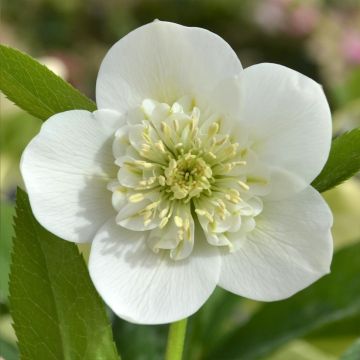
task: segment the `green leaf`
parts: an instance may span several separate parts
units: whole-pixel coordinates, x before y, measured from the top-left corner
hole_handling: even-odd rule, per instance
[[[239,319],[241,319],[244,308],[244,300],[238,296],[222,289],[218,287],[213,293],[200,310],[195,313],[189,320],[184,354],[184,359],[199,359],[206,350],[209,344],[216,345],[229,331],[231,329],[238,325]]]
[[[121,351],[122,360],[155,360],[162,359],[164,355],[166,347],[166,341],[168,330],[168,325],[162,325],[153,326],[143,325],[135,325],[123,320],[119,318],[115,318],[113,322],[113,331],[116,344]]]
[[[306,336],[306,340],[311,341],[315,339],[330,338],[345,338],[356,337],[354,338],[360,337],[360,312],[354,316],[336,321],[328,325],[314,331],[310,333]]]
[[[19,359],[19,356],[17,348],[5,340],[1,338],[0,339],[0,359],[11,360],[15,360]]]
[[[359,99],[360,95],[360,68],[354,68],[348,75],[342,85],[338,86],[333,89],[333,95],[336,102],[338,106],[343,106],[357,99]]]
[[[214,348],[209,345],[205,359],[256,359],[270,353],[282,345],[293,339],[304,336],[314,330],[339,320],[349,318],[360,313],[360,283],[359,279],[360,273],[360,243],[342,249],[335,254],[332,266],[332,273],[318,281],[318,282],[287,300],[266,304],[244,325],[235,329],[218,347]]]
[[[38,118],[44,120],[57,113],[74,109],[82,109],[92,111],[96,109],[96,104],[44,66],[29,56],[15,49],[0,44],[0,90],[12,101],[21,108]]]
[[[316,188],[320,192],[326,191],[348,179],[357,173],[360,169],[360,128],[356,128],[336,138],[332,143],[330,154],[328,159],[324,167],[318,177],[313,181],[312,186]]]
[[[341,356],[340,360],[359,360],[360,358],[360,339],[358,339],[358,340],[354,342],[350,348]]]
[[[50,360],[55,359],[98,359],[109,360],[118,358],[104,306],[89,277],[86,265],[75,244],[58,238],[40,226],[32,214],[27,195],[22,190],[18,188],[16,205],[15,234],[10,279],[10,308],[19,345],[20,354],[22,359]]]
[[[0,303],[6,303],[8,295],[8,280],[10,267],[11,247],[13,233],[12,220],[14,212],[14,209],[12,205],[4,201],[1,201],[0,222]]]

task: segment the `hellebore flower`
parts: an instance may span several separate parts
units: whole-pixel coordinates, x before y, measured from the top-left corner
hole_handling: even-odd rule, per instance
[[[331,212],[319,193],[309,185],[323,167],[328,156],[331,140],[331,113],[321,85],[291,69],[276,64],[260,64],[243,69],[235,53],[225,41],[207,30],[157,21],[132,31],[112,47],[104,58],[97,78],[96,95],[98,110],[92,113],[81,110],[68,111],[54,115],[44,123],[40,132],[27,147],[22,156],[21,170],[34,214],[43,226],[60,237],[77,243],[92,242],[89,263],[89,271],[96,288],[105,301],[118,316],[136,323],[152,324],[172,322],[193,314],[209,297],[217,285],[236,294],[258,300],[271,301],[286,298],[309,285],[329,271],[332,255]]]

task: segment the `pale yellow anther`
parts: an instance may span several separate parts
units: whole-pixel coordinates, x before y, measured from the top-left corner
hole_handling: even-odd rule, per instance
[[[235,249],[233,244],[229,241],[227,245],[229,249],[229,252],[232,253],[233,253]]]
[[[161,131],[167,136],[171,135],[170,134],[170,129],[168,125],[169,124],[166,124],[163,120],[161,123]]]
[[[206,178],[209,178],[212,176],[212,171],[210,167],[206,166],[206,168],[204,170],[204,174]],[[206,180],[208,179],[204,179]]]
[[[177,102],[175,102],[172,106],[170,110],[172,114],[173,113],[179,113],[183,112],[183,109],[181,105]]]
[[[133,203],[136,203],[142,201],[144,199],[144,195],[141,193],[138,193],[134,194],[129,197],[129,201]]]
[[[182,199],[186,197],[188,193],[187,192],[185,189],[181,188],[176,184],[177,185],[172,186],[171,191],[172,189],[175,198],[178,199]]]
[[[151,149],[151,147],[147,144],[143,143],[141,146],[141,151],[143,151],[145,153],[149,152]]]
[[[203,216],[207,218],[210,221],[208,222],[213,222],[214,220],[212,215],[207,211],[203,209],[195,209],[195,211],[199,216]]]
[[[147,210],[151,210],[155,208],[159,205],[161,201],[159,200],[160,201],[156,201],[148,205],[147,205],[145,209]]]
[[[171,171],[175,169],[177,165],[177,163],[175,159],[171,159],[169,163],[168,169]]]
[[[186,231],[187,235],[187,240],[189,240],[190,242],[191,238],[191,230],[189,226]]]
[[[245,190],[249,190],[250,188],[246,183],[240,180],[238,180],[238,184]]]
[[[197,208],[196,207],[195,211],[198,215],[203,216],[205,215],[205,210]]]
[[[208,151],[208,154],[211,158],[215,160],[217,158],[215,154],[214,153],[210,151],[209,153]]]
[[[179,227],[179,228],[183,226],[184,223],[182,218],[178,216],[175,216],[174,219],[174,221],[177,227]]]
[[[151,222],[153,220],[149,219],[146,219],[144,222],[144,226],[148,226]]]
[[[230,189],[229,191],[232,196],[239,196],[239,192],[235,189]]]
[[[222,146],[225,142],[229,140],[229,135],[224,136],[222,139],[221,139],[215,142],[215,145],[218,146]]]
[[[169,219],[168,217],[164,217],[161,221],[159,225],[160,230],[161,229],[165,227],[169,220]]]
[[[139,166],[144,168],[147,169],[154,167],[154,164],[152,163],[141,160],[135,160],[134,163]]]
[[[183,225],[184,229],[186,230],[190,229],[190,222],[188,218],[186,218]]]
[[[162,141],[160,140],[154,144],[155,148],[163,153],[167,152],[166,151],[165,147]]]
[[[236,143],[232,144],[230,146],[225,149],[224,154],[229,157],[232,157],[236,155],[238,146],[240,145]]]
[[[142,136],[145,141],[149,144],[153,143],[152,142],[150,137],[147,131],[145,129],[142,133]]]
[[[153,211],[145,211],[143,214],[143,215],[145,222],[150,219],[153,213],[151,212]]]
[[[188,194],[190,198],[198,196],[202,191],[202,189],[200,189],[194,188],[196,189],[192,189]]]
[[[180,228],[177,232],[177,236],[180,241],[183,241],[184,239],[184,231],[181,229]]]
[[[209,138],[214,136],[218,133],[219,129],[219,124],[216,122],[212,124],[208,129],[208,136]]]
[[[194,136],[194,132],[196,131],[196,122],[192,119],[190,122],[190,136],[194,137],[192,136]]]
[[[248,163],[244,160],[240,160],[242,161],[236,161],[231,163],[235,166],[241,165],[245,165]]]
[[[158,180],[160,185],[163,186],[167,185],[166,184],[166,180],[164,176],[163,175],[159,175],[161,176],[158,176]]]
[[[180,128],[179,123],[177,119],[173,119],[173,123],[175,131],[178,132]]]
[[[199,108],[194,106],[191,114],[192,119],[197,120],[200,118],[200,110]]]
[[[230,201],[234,203],[238,203],[238,202],[240,199],[240,197],[236,194],[230,190],[230,193],[225,195],[225,198]]]
[[[168,213],[169,212],[169,208],[166,208],[162,210],[159,214],[159,218],[161,219],[165,217]]]

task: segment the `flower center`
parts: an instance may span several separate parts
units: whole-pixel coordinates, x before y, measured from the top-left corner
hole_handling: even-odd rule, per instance
[[[171,106],[148,99],[143,102],[141,108],[125,116],[127,124],[116,132],[113,147],[114,154],[119,170],[117,179],[108,186],[113,193],[113,206],[118,212],[116,220],[119,225],[134,231],[148,231],[148,245],[155,251],[169,250],[171,259],[181,259],[186,257],[192,252],[195,223],[201,227],[209,244],[233,248],[232,233],[238,232],[241,226],[248,229],[252,227],[254,217],[261,211],[262,203],[251,191],[246,173],[248,148],[235,141],[227,134],[221,131],[222,118],[216,115],[209,117],[202,117],[199,109],[187,98],[182,98]]]
[[[190,151],[185,154],[181,154],[177,159],[171,159],[168,166],[164,172],[164,176],[160,179],[162,186],[169,186],[169,192],[171,191],[174,199],[184,199],[186,203],[192,198],[200,195],[203,190],[209,190],[211,187],[211,183],[215,181],[212,177],[212,171],[210,166],[200,157]]]

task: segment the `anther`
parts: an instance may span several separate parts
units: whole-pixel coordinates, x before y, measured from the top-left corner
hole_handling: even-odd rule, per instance
[[[250,188],[247,184],[240,180],[238,180],[238,184],[245,190],[249,190]]]
[[[129,201],[133,203],[136,203],[142,201],[144,199],[144,195],[141,193],[136,193],[138,194],[134,194],[129,197]]]
[[[181,228],[183,225],[183,219],[181,217],[177,216],[175,216],[174,219],[174,221],[177,227]]]
[[[209,138],[212,137],[218,133],[219,129],[219,124],[216,122],[212,124],[208,129],[208,136]]]
[[[159,225],[160,230],[161,229],[165,227],[169,220],[169,219],[168,217],[164,217],[161,221]]]

